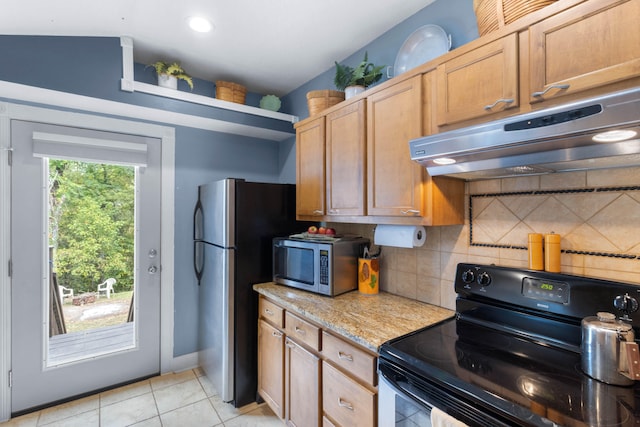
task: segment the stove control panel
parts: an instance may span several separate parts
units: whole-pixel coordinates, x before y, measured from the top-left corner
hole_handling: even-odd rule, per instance
[[[567,316],[578,319],[594,315],[601,311],[614,313],[618,318],[631,323],[640,330],[640,286],[633,284],[588,277],[492,265],[484,265],[465,263],[460,263],[457,267],[455,282],[455,289],[460,299],[488,303],[495,301],[504,304],[518,306],[539,311]]]
[[[541,280],[527,277],[523,279],[522,290],[522,294],[526,297],[538,300],[567,304],[569,301],[569,283],[550,280]]]

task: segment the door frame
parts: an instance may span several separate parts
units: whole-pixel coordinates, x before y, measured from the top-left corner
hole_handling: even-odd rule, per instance
[[[160,355],[160,374],[171,372],[173,363],[174,323],[174,286],[174,243],[175,197],[174,191],[175,173],[175,128],[171,127],[122,119],[98,116],[85,113],[71,112],[4,102],[0,102],[0,234],[1,238],[0,243],[0,421],[9,419],[11,415],[11,393],[10,384],[11,356],[11,280],[9,268],[10,262],[10,221],[11,169],[8,165],[11,143],[10,123],[13,119],[99,130],[132,134],[161,139],[161,242],[160,246],[161,260]]]

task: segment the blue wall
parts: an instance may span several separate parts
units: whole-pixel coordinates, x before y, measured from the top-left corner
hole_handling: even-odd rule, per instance
[[[175,199],[175,298],[174,355],[179,356],[197,351],[198,288],[192,269],[192,211],[197,195],[197,185],[226,177],[236,177],[254,181],[295,183],[295,136],[281,143],[177,126],[176,131]],[[291,124],[264,118],[202,106],[141,93],[130,93],[121,91],[122,56],[119,38],[77,37],[0,36],[0,79],[23,84],[137,105],[265,127],[293,133]],[[355,66],[367,50],[372,63],[393,65],[396,54],[408,36],[424,24],[438,24],[451,34],[454,49],[478,37],[472,0],[439,0],[417,13],[347,58],[335,58],[340,62]],[[316,77],[284,97],[282,111],[304,118],[308,116],[306,93],[311,90],[333,88],[334,67],[332,63]],[[134,64],[135,80],[151,83],[155,81],[153,71],[142,64]],[[213,83],[196,79],[194,92],[213,97],[214,88]],[[248,105],[257,105],[261,95],[248,93],[247,100]],[[178,89],[188,90],[183,81]]]

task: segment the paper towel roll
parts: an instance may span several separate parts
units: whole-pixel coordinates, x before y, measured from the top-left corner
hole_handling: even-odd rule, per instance
[[[376,245],[409,248],[423,246],[426,240],[426,229],[422,226],[383,225],[377,225],[374,232],[374,242]]]

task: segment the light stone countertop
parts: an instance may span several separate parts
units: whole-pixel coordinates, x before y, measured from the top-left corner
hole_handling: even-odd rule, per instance
[[[455,312],[444,308],[383,292],[376,295],[368,295],[353,291],[334,297],[328,297],[269,282],[253,285],[253,289],[289,311],[300,314],[327,329],[353,341],[376,353],[381,345],[388,340],[439,322],[454,316]]]

